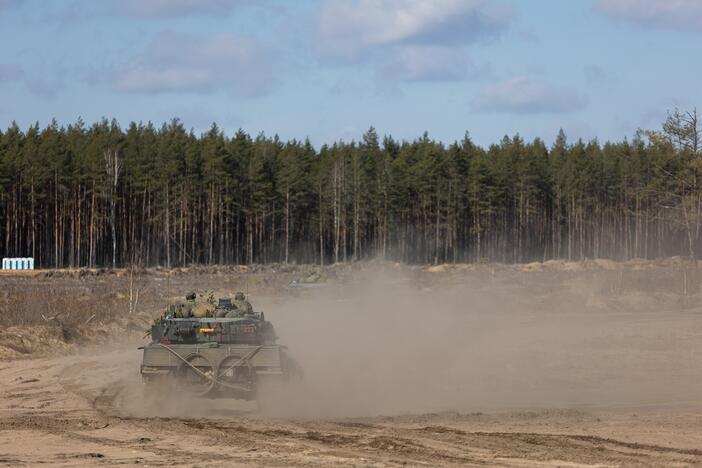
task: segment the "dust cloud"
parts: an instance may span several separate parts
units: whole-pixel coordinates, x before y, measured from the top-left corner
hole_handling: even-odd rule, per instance
[[[83,391],[89,394],[99,394],[99,398],[93,398],[98,410],[122,417],[149,418],[210,418],[255,415],[258,409],[256,402],[251,402],[226,398],[219,399],[193,396],[177,389],[169,382],[147,388],[142,381],[138,366],[142,358],[141,351],[134,347],[122,348],[110,353],[94,356],[94,362],[101,368],[89,370],[91,378],[82,379],[80,385]],[[93,389],[85,386],[91,381],[98,387]],[[103,379],[95,381],[96,374],[104,374]]]
[[[349,284],[310,289],[309,294],[266,307],[267,318],[274,323],[281,340],[304,369],[304,380],[283,386],[266,388],[263,394],[263,413],[276,417],[357,417],[450,411],[473,412],[546,408],[584,408],[677,407],[702,406],[702,339],[702,315],[695,310],[659,310],[623,303],[612,309],[612,301],[581,282],[567,283],[558,278],[535,276],[526,282],[507,278],[500,280],[489,275],[431,284],[390,271],[366,271]]]
[[[305,373],[301,380],[263,385],[259,403],[227,399],[189,398],[167,389],[146,396],[137,371],[141,356],[135,345],[100,359],[101,371],[115,396],[110,410],[136,417],[214,417],[238,415],[284,418],[327,418],[387,416],[448,411],[485,412],[549,409],[616,409],[649,408],[702,409],[702,315],[697,307],[682,307],[663,278],[637,277],[642,286],[610,287],[619,274],[507,273],[483,271],[462,275],[415,274],[410,269],[364,268],[345,279],[303,290],[299,297],[251,296],[254,304],[274,325],[281,344],[286,345]]]

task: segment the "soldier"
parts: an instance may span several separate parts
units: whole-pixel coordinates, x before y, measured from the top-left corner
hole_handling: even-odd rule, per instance
[[[169,309],[168,315],[174,318],[184,318],[188,317],[187,304],[182,302],[179,302],[170,306]]]
[[[186,303],[182,304],[181,311],[181,316],[184,318],[192,317],[192,311],[196,304],[196,293],[192,291],[185,294]]]
[[[230,298],[219,298],[219,302],[215,311],[215,316],[218,318],[228,317],[231,312],[236,312],[235,307]]]
[[[249,301],[247,301],[243,292],[236,292],[233,302],[239,313],[244,314],[253,314],[253,308]]]

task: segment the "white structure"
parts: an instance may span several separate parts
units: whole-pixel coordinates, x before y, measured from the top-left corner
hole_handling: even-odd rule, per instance
[[[34,258],[2,258],[2,270],[34,270]]]

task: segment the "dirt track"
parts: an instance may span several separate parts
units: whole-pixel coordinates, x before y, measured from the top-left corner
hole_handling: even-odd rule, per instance
[[[702,318],[694,298],[685,298],[685,305],[673,307],[679,298],[646,293],[630,285],[628,294],[616,291],[616,298],[594,293],[583,277],[562,280],[530,274],[486,280],[483,272],[475,277],[441,277],[442,290],[406,287],[402,281],[385,281],[381,293],[364,285],[360,297],[348,287],[295,299],[260,298],[279,333],[306,368],[307,378],[303,387],[277,394],[277,403],[258,411],[255,404],[233,400],[183,400],[167,397],[146,401],[138,378],[139,339],[111,348],[88,347],[73,355],[2,361],[0,365],[0,464],[9,466],[62,465],[232,466],[236,465],[323,466],[332,464],[362,466],[427,465],[542,466],[702,466]],[[389,293],[392,304],[373,309]],[[442,297],[441,314],[429,306]],[[470,286],[454,289],[454,282]],[[407,297],[406,290],[421,291]]]
[[[139,358],[135,353],[112,352],[100,355],[90,354],[52,359],[16,361],[0,370],[0,380],[4,382],[0,428],[0,462],[8,466],[49,464],[69,466],[91,465],[143,464],[153,466],[224,466],[256,464],[285,466],[342,464],[372,466],[459,464],[519,466],[554,465],[681,465],[702,463],[702,417],[700,413],[679,410],[604,411],[548,410],[486,414],[443,413],[408,416],[323,420],[279,420],[262,417],[247,403],[235,401],[218,401],[219,407],[197,408],[198,402],[190,402],[193,418],[130,417],[124,410],[130,399],[139,398],[131,384],[135,378],[132,358]]]

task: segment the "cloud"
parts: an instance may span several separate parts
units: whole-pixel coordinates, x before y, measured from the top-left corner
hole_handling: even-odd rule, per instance
[[[611,17],[632,22],[648,27],[686,31],[702,31],[702,1],[698,0],[599,0],[597,6],[598,10]]]
[[[4,64],[0,63],[0,82],[6,82],[17,81],[23,78],[24,74],[23,69],[19,65],[13,64]]]
[[[452,81],[461,80],[479,73],[477,68],[467,57],[464,51],[460,49],[434,46],[404,46],[393,49],[389,54],[386,61],[379,65],[380,71],[384,77],[394,78],[404,81]]]
[[[52,81],[39,77],[32,77],[25,80],[25,84],[27,88],[32,94],[48,99],[53,99],[56,97],[63,87],[63,82],[59,79],[55,79]]]
[[[353,60],[362,59],[373,47],[403,44],[463,45],[496,36],[505,28],[511,17],[511,10],[500,8],[485,0],[323,0],[319,19],[319,30],[323,48],[329,55],[344,59]]]
[[[475,109],[488,112],[503,112],[527,114],[540,113],[566,113],[576,111],[584,107],[587,103],[586,99],[570,89],[553,85],[543,81],[535,81],[524,76],[520,76],[484,87],[473,101],[472,104]]]
[[[110,7],[113,11],[127,16],[141,18],[169,18],[196,15],[203,15],[218,16],[230,14],[241,0],[112,0]]]
[[[467,57],[466,47],[498,37],[510,23],[512,15],[511,9],[500,7],[491,0],[322,0],[320,11],[317,18],[318,48],[323,61],[329,64],[353,64],[368,63],[375,69],[378,76],[404,81],[440,81],[465,79],[477,74],[474,66]]]
[[[61,73],[56,73],[52,75],[44,75],[53,77],[52,82],[36,73],[32,74],[26,73],[24,69],[18,65],[12,64],[0,64],[0,83],[19,82],[23,83],[30,93],[47,99],[51,99],[55,98],[62,87],[62,80],[57,77]]]
[[[228,33],[216,34],[202,38],[171,32],[161,32],[147,46],[144,52],[114,70],[111,80],[114,88],[119,91],[145,93],[180,92],[195,92],[204,93],[225,89],[235,96],[255,96],[267,94],[275,83],[272,71],[272,60],[268,51],[255,39]]]

